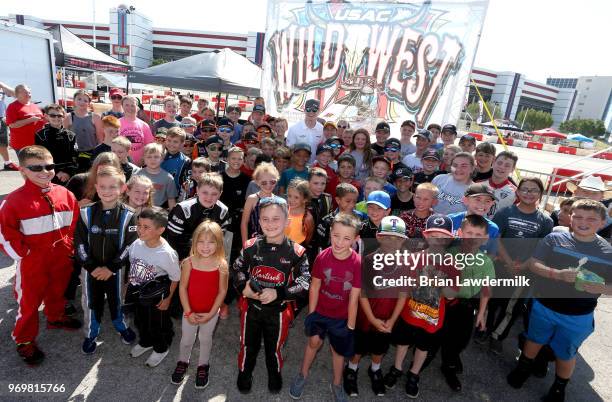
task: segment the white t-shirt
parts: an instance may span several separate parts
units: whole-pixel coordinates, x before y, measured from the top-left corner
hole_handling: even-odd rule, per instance
[[[323,127],[318,121],[313,128],[309,128],[303,120],[290,127],[287,133],[286,142],[287,146],[291,147],[296,144],[301,143],[309,144],[311,148],[311,154],[310,163],[314,162],[316,158],[316,150],[318,146],[324,140],[323,131]]]
[[[415,174],[423,170],[423,166],[422,163],[421,158],[417,157],[415,153],[411,153],[413,154],[408,155],[402,159],[402,163],[406,166],[410,168],[413,172]]]
[[[179,281],[181,274],[178,255],[176,251],[171,247],[165,239],[161,238],[161,245],[155,248],[148,247],[145,242],[139,239],[133,242],[129,249],[130,270],[129,273],[129,283],[133,285],[140,285],[153,279],[160,276],[168,275],[171,281]]]
[[[400,153],[402,158],[403,158],[415,152],[416,152],[416,147],[414,144],[410,143],[403,143],[402,141],[401,145],[401,149]]]
[[[511,206],[515,203],[517,187],[511,182],[507,179],[503,182],[497,185],[493,183],[491,177],[487,182],[489,186],[493,189],[497,201],[493,204],[486,217],[492,219],[496,212],[504,208]]]
[[[432,181],[432,184],[436,185],[439,189],[438,202],[433,208],[434,213],[437,213],[447,215],[453,213],[467,211],[467,207],[463,204],[462,199],[467,188],[471,183],[467,184],[458,182],[453,178],[452,174],[437,175]]]

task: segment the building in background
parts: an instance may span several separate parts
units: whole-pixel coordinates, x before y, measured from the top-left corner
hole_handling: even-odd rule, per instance
[[[572,108],[576,98],[576,90],[572,88],[560,88],[530,80],[520,73],[504,71],[500,72],[474,67],[469,78],[474,80],[485,101],[491,101],[501,110],[502,118],[515,120],[518,113],[525,109],[531,109],[543,111],[551,114],[553,118],[553,127],[557,127],[571,115]],[[478,96],[472,83],[470,81],[470,90],[468,96],[468,103],[477,102]]]
[[[264,33],[255,32],[241,33],[230,33],[161,28],[156,28],[151,20],[133,7],[120,6],[109,10],[109,24],[96,23],[95,28],[92,22],[79,22],[56,20],[49,20],[33,16],[10,14],[0,19],[14,23],[44,29],[57,24],[62,24],[80,38],[93,46],[95,37],[95,47],[108,54],[131,65],[135,70],[150,67],[154,59],[162,59],[166,61],[172,61],[206,51],[222,49],[227,47],[246,57],[257,64],[261,64],[263,56],[263,45]]]
[[[603,120],[608,132],[612,131],[612,76],[583,76],[576,78],[547,78],[547,84],[562,88],[566,86],[573,88],[577,91],[576,104],[569,119],[594,119]]]

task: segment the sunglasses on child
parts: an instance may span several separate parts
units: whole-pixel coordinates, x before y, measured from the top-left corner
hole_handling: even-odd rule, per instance
[[[341,129],[345,129],[349,127],[346,125],[337,125],[337,127]]]
[[[208,150],[213,151],[220,151],[222,150],[222,146],[220,145],[209,145],[207,148]]]
[[[385,147],[384,150],[386,152],[398,152],[399,150],[399,148],[395,147]]]
[[[319,108],[317,107],[307,107],[309,108],[305,108],[305,111],[309,113],[318,112]]]
[[[62,118],[65,116],[62,114],[55,114],[51,113],[47,115],[51,118]]]
[[[277,181],[278,180],[271,180],[267,181],[262,181],[260,182],[262,186],[275,185],[276,185]]]
[[[327,144],[330,145],[328,146],[334,149],[338,149],[342,147],[342,145],[336,143]]]
[[[49,172],[55,170],[55,164],[48,164],[44,165],[30,165],[26,166],[27,169],[33,172],[41,172],[44,170]]]
[[[110,97],[110,99],[115,100],[121,100],[122,98],[122,96],[120,95],[114,95]]]
[[[224,127],[222,128],[218,128],[217,131],[221,133],[232,133],[233,131],[233,129],[228,127]]]

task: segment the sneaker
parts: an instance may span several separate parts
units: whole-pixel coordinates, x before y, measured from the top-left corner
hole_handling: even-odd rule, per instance
[[[357,397],[359,394],[357,382],[357,376],[358,370],[354,370],[346,366],[344,370],[343,377],[343,384],[344,390],[347,395],[351,397]]]
[[[168,354],[170,350],[166,350],[165,352],[160,353],[153,351],[153,352],[146,361],[145,365],[152,368],[158,366]]]
[[[37,346],[34,342],[30,342],[17,345],[17,351],[20,356],[24,362],[31,366],[36,366],[40,364],[44,359],[45,355]]]
[[[72,331],[80,329],[82,325],[81,321],[71,317],[65,316],[60,319],[61,320],[55,321],[47,321],[47,329],[62,329]]]
[[[476,331],[474,335],[474,342],[479,345],[484,345],[489,341],[490,335],[490,334],[485,331]]]
[[[306,379],[304,377],[301,373],[298,373],[295,377],[292,382],[289,390],[289,394],[291,398],[297,400],[301,398],[306,383]]]
[[[179,385],[184,379],[189,364],[185,362],[181,361],[178,361],[175,369],[171,377],[171,382],[172,384]]]
[[[384,396],[386,392],[382,371],[380,368],[376,371],[372,371],[371,366],[368,370],[368,376],[370,377],[372,390],[376,396]]]
[[[418,397],[419,393],[419,389],[418,384],[419,380],[419,376],[411,372],[408,372],[405,390],[408,397],[414,399]]]
[[[280,373],[278,372],[270,373],[269,371],[268,376],[268,388],[270,393],[275,394],[279,393],[281,391],[282,387],[282,377]]]
[[[4,163],[4,170],[7,171],[17,171],[19,170],[18,166],[14,163],[9,161]]]
[[[197,370],[195,382],[195,388],[198,389],[204,389],[208,386],[209,382],[209,365],[202,365],[197,367]]]
[[[446,382],[450,389],[456,392],[461,391],[462,385],[457,375],[456,371],[454,367],[442,367],[441,370],[444,376]]]
[[[508,374],[507,379],[508,384],[514,388],[518,389],[522,387],[525,382],[531,374],[532,367],[533,361],[530,359],[526,359],[522,354],[519,359],[516,367]]]
[[[141,345],[137,344],[131,349],[130,353],[131,357],[135,358],[139,357],[148,351],[152,349],[152,346],[148,347],[142,347]]]
[[[565,388],[561,387],[555,383],[553,383],[553,384],[546,395],[541,398],[541,402],[564,402],[565,398]]]
[[[537,378],[544,378],[547,376],[549,367],[549,363],[547,359],[539,354],[538,355],[534,360],[532,367],[531,373]]]
[[[64,315],[67,316],[71,316],[77,313],[76,307],[70,302],[66,302],[65,304],[64,311]]]
[[[348,398],[342,385],[335,385],[331,382],[330,386],[332,394],[332,400],[335,402],[348,402]]]
[[[397,369],[393,366],[392,365],[389,371],[384,377],[384,383],[386,388],[388,389],[392,389],[394,388],[396,384],[398,379],[402,376],[403,372]]]
[[[82,345],[82,352],[87,355],[92,354],[94,353],[97,347],[96,338],[85,338]]]
[[[502,355],[503,353],[503,341],[497,339],[491,338],[489,344],[489,348],[491,352],[497,355]]]
[[[230,310],[228,305],[224,303],[224,304],[221,305],[219,312],[219,319],[220,319],[224,320],[228,318],[230,314]]]
[[[252,383],[252,374],[244,371],[240,371],[238,375],[237,382],[237,387],[240,393],[245,394],[249,393],[251,391]]]
[[[133,344],[136,339],[136,335],[132,329],[128,327],[123,331],[120,332],[121,339],[124,344],[129,345]]]

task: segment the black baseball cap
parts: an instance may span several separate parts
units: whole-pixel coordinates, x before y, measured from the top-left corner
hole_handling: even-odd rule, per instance
[[[216,125],[214,121],[213,120],[205,119],[207,120],[203,120],[200,124],[200,127],[201,129],[206,128],[215,128],[216,130]]]
[[[344,146],[344,142],[340,137],[336,136],[331,136],[333,137],[329,137],[324,143],[328,145],[331,144],[335,142],[339,142],[342,146]]]
[[[253,106],[252,112],[258,112],[264,114],[266,113],[265,107],[262,105],[258,105],[260,104]]]
[[[329,152],[333,154],[333,149],[330,145],[326,144],[321,144],[317,147],[316,154],[317,155],[318,155],[324,152]]]
[[[233,128],[234,126],[233,122],[227,118],[220,118],[217,123],[217,127],[226,126]]]
[[[474,183],[469,186],[466,190],[464,194],[465,197],[469,197],[481,195],[487,195],[491,197],[495,202],[497,199],[493,190],[489,185],[484,182],[479,183]]]
[[[372,165],[373,165],[377,162],[381,161],[385,162],[390,168],[392,165],[392,164],[390,160],[384,156],[380,155],[378,155],[372,158]]]
[[[433,135],[429,130],[423,129],[419,129],[413,136],[413,137],[417,137],[419,136],[424,138],[431,142],[432,140],[433,142]]]
[[[298,143],[294,145],[293,148],[292,152],[295,153],[298,151],[303,150],[307,151],[310,154],[312,154],[311,146],[309,144],[303,143]]]
[[[455,125],[451,124],[447,124],[443,126],[441,132],[449,131],[455,135],[457,135],[457,130]]]
[[[422,159],[436,159],[437,161],[441,161],[441,159],[440,155],[438,151],[434,149],[427,149],[423,154],[421,158]]]
[[[318,100],[314,99],[308,99],[305,103],[305,108],[310,108],[314,107],[318,108],[320,107],[320,103]]]
[[[391,176],[391,179],[393,182],[399,179],[407,178],[411,178],[415,175],[414,174],[411,168],[403,166],[404,167],[399,167],[394,170]]]
[[[219,136],[218,135],[215,135],[211,136],[205,140],[205,146],[207,147],[212,144],[223,144],[224,140]]]
[[[453,225],[452,221],[448,216],[441,214],[433,214],[427,219],[424,232],[430,232],[435,231],[444,233],[453,236]]]
[[[385,141],[384,148],[391,147],[395,147],[399,149],[397,150],[401,150],[401,143],[399,139],[395,138],[390,138]]]
[[[401,127],[407,126],[411,126],[412,128],[416,128],[416,125],[414,121],[410,120],[404,120],[406,121],[402,122]]]
[[[384,122],[381,122],[376,125],[375,131],[380,131],[384,130],[386,131],[390,131],[390,127],[388,123]]]
[[[474,144],[476,144],[476,138],[468,134],[467,134],[465,135],[464,135],[460,138],[459,143],[464,142],[470,142]]]

